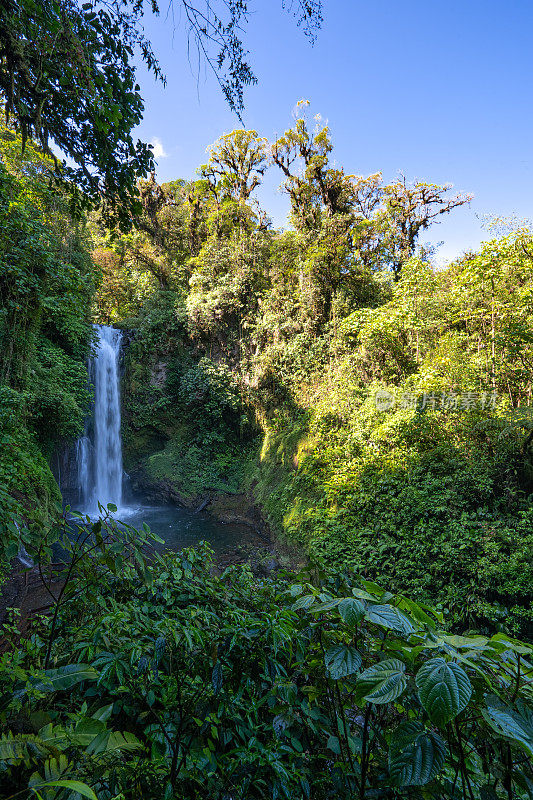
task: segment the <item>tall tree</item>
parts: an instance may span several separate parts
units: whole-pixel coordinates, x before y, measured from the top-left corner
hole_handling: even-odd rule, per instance
[[[251,194],[260,184],[267,167],[266,148],[267,140],[258,136],[256,130],[236,130],[222,136],[212,145],[208,148],[209,156],[208,162],[200,168],[200,173],[207,181],[212,192],[218,200],[228,197],[245,204],[249,199]]]
[[[312,122],[308,115],[309,101],[300,101],[296,107],[295,124],[271,145],[271,159],[281,170],[284,176],[283,186],[290,198],[292,222],[302,238],[299,281],[300,303],[308,326],[315,332],[329,320],[333,298],[342,286],[361,299],[361,288],[369,285],[368,274],[361,280],[363,272],[368,272],[368,266],[360,255],[375,243],[368,242],[374,223],[375,210],[379,204],[381,175],[360,178],[345,174],[344,170],[332,165],[330,158],[333,148],[329,129],[317,114]]]
[[[330,167],[329,156],[333,148],[328,125],[323,125],[320,116],[314,117],[315,125],[311,130],[307,113],[309,101],[299,101],[296,108],[295,124],[271,145],[271,156],[273,163],[280,168],[284,176],[283,186],[290,198],[293,223],[297,228],[310,230],[319,227],[324,214],[331,217],[337,214],[348,214],[352,209],[352,193],[350,177],[345,175],[343,170]]]
[[[403,264],[414,255],[417,242],[420,233],[439,221],[439,217],[471,201],[474,195],[461,193],[451,194],[452,184],[440,185],[417,181],[409,184],[403,175],[389,185],[383,187],[382,198],[382,211],[379,217],[382,224],[385,238],[385,246],[389,252],[389,256],[395,280],[400,278]]]

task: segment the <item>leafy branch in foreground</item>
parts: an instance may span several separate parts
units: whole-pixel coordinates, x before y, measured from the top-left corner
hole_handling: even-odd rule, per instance
[[[71,185],[73,210],[79,213],[80,209],[105,197],[108,208],[116,213],[123,227],[127,227],[138,205],[136,201],[136,180],[154,167],[152,152],[147,144],[134,141],[131,132],[141,121],[144,108],[133,62],[134,49],[138,47],[147,66],[159,78],[163,77],[149,44],[142,35],[139,25],[139,10],[136,3],[108,3],[91,0],[80,5],[74,0],[8,0],[0,8],[0,90],[4,98],[6,115],[20,127],[23,140],[35,136],[45,152],[55,157],[59,177]],[[57,158],[70,159],[60,165]]]
[[[248,53],[243,44],[243,26],[248,22],[249,12],[249,0],[232,0],[222,3],[211,0],[204,0],[201,7],[186,0],[181,0],[189,28],[189,36],[196,46],[199,58],[202,57],[212,70],[229,106],[242,121],[241,114],[244,109],[244,87],[258,82],[247,60]],[[322,23],[322,0],[283,0],[282,7],[292,13],[308,38],[313,44]]]
[[[37,552],[37,562],[42,583],[50,597],[51,605],[51,617],[44,661],[45,669],[49,665],[59,614],[64,605],[83,595],[88,596],[95,590],[95,578],[105,582],[107,575],[119,576],[128,560],[134,562],[137,570],[145,570],[145,563],[140,554],[142,548],[156,541],[163,542],[148,530],[138,531],[124,523],[117,524],[112,515],[118,509],[112,504],[108,504],[107,509],[99,504],[100,518],[92,523],[90,518],[72,511],[68,505],[63,514],[61,531],[52,546],[44,539]],[[61,549],[61,560],[47,577],[42,565],[50,559],[57,548]]]
[[[165,82],[159,63],[143,31],[142,20],[146,5],[153,14],[160,14],[156,0],[84,0],[7,0],[0,5],[0,97],[5,105],[6,116],[20,128],[23,140],[34,137],[46,153],[55,158],[58,179],[70,185],[73,211],[78,214],[84,208],[104,204],[109,220],[126,229],[131,227],[133,217],[140,212],[137,181],[155,168],[151,145],[133,139],[132,131],[143,119],[144,105],[136,75],[135,54],[139,53],[147,68],[156,78]],[[189,29],[189,40],[194,41],[199,55],[212,69],[230,108],[240,117],[244,107],[243,88],[257,81],[247,61],[247,53],[242,40],[242,27],[248,17],[248,0],[206,1],[200,5],[180,0]],[[295,14],[312,40],[321,22],[321,3],[298,0]]]

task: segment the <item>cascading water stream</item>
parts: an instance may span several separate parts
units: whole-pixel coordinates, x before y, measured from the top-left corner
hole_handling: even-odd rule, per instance
[[[105,507],[109,502],[120,508],[122,504],[122,486],[123,476],[122,453],[120,430],[121,424],[119,382],[119,362],[121,339],[122,335],[120,331],[109,326],[97,326],[98,336],[98,347],[90,369],[95,392],[92,432],[92,439],[88,436],[81,437],[76,444],[76,453],[78,488],[81,503],[87,513],[98,513],[98,502]]]
[[[120,508],[122,501],[122,451],[120,433],[121,420],[120,407],[118,362],[122,332],[107,326],[100,326],[99,331],[99,344],[94,366],[95,394],[94,416],[95,442],[95,483],[93,499],[94,505],[112,503]]]

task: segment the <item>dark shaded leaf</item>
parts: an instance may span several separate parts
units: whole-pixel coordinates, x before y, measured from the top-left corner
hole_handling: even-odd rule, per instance
[[[332,679],[337,680],[352,674],[359,670],[363,661],[358,651],[354,648],[342,644],[328,649],[325,654],[325,665]]]
[[[416,683],[420,700],[423,706],[433,721],[439,725],[444,725],[452,719],[466,707],[472,694],[472,687],[468,676],[459,664],[452,662],[448,662],[439,657],[430,660],[421,667],[416,676]]]
[[[421,723],[415,722],[403,722],[394,732],[390,745],[389,754],[389,770],[392,782],[397,786],[425,785],[437,775],[443,767],[446,751],[446,746],[440,736],[429,730],[424,729]]]
[[[482,709],[483,716],[494,731],[503,736],[510,739],[517,745],[533,757],[533,710],[518,700],[515,708],[502,702],[499,698],[490,694],[486,699],[486,708]]]

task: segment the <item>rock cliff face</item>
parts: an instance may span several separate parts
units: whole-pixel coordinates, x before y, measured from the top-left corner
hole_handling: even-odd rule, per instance
[[[262,440],[256,431],[242,441],[239,426],[228,424],[228,418],[236,413],[234,408],[224,407],[216,420],[209,416],[221,401],[215,391],[228,391],[224,385],[209,386],[209,377],[202,374],[194,355],[184,344],[176,359],[176,351],[169,353],[147,348],[141,338],[130,331],[125,339],[122,393],[123,447],[125,466],[133,493],[146,497],[153,502],[170,502],[195,511],[205,511],[225,523],[246,524],[267,542],[270,538],[269,526],[253,496],[251,475],[257,463]]]
[[[52,458],[51,469],[60,489],[64,502],[72,505],[78,501],[78,473],[76,455],[76,447],[75,443],[67,442],[63,442],[54,454]]]
[[[167,327],[154,338],[153,333],[142,328],[135,332],[129,332],[125,349],[122,388],[123,449],[125,470],[130,476],[132,490],[156,500],[170,501],[191,509],[212,506],[216,497],[246,496],[246,472],[259,450],[258,432],[249,421],[235,377],[226,365],[206,359],[184,332],[169,338]],[[243,509],[238,510],[239,520],[247,516]]]
[[[134,493],[142,495],[153,501],[166,502],[170,502],[189,509],[197,509],[200,504],[206,499],[200,495],[188,494],[184,491],[180,491],[178,487],[173,482],[170,476],[167,479],[163,478],[156,479],[147,474],[142,465],[138,465],[137,467],[133,467],[129,473],[131,487]]]

